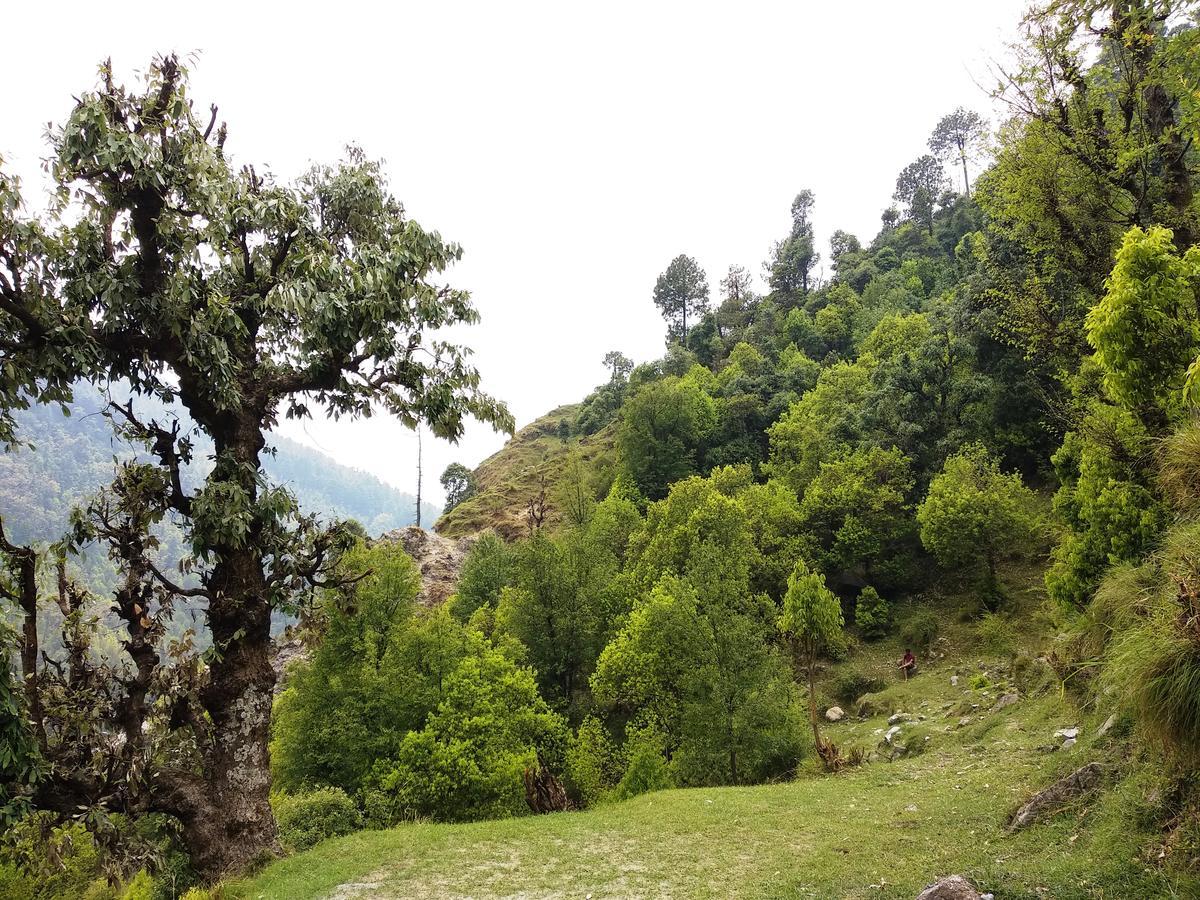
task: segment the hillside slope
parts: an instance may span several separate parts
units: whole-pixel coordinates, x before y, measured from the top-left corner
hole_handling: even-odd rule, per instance
[[[530,499],[538,496],[544,484],[549,492],[559,481],[571,455],[577,452],[582,462],[599,478],[614,459],[615,426],[611,425],[593,435],[563,440],[559,435],[560,421],[573,421],[581,406],[577,404],[558,407],[516,432],[499,451],[481,463],[474,472],[477,486],[475,495],[447,512],[435,523],[434,530],[447,537],[460,539],[492,528],[508,541],[527,534],[526,509]],[[547,524],[552,526],[559,521],[559,512],[552,497],[548,497]]]

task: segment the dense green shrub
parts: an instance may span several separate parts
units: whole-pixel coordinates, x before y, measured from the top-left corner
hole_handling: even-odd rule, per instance
[[[993,606],[999,597],[996,569],[999,558],[1021,553],[1030,546],[1035,534],[1034,495],[1023,483],[1019,474],[1003,474],[996,458],[981,444],[970,444],[946,460],[940,473],[933,478],[926,497],[917,512],[922,544],[944,567],[956,569],[976,569],[982,576],[981,590],[985,606]]]
[[[904,619],[899,630],[901,641],[906,647],[910,647],[919,652],[926,652],[937,637],[940,629],[940,622],[938,618],[930,609],[917,609],[910,612]]]
[[[439,677],[464,653],[462,631],[444,612],[414,618],[418,576],[415,566],[397,544],[380,544],[369,548],[359,545],[341,563],[345,575],[367,575],[345,592],[329,592],[322,598],[320,610],[326,622],[323,640],[308,662],[293,669],[287,689],[276,699],[272,725],[271,763],[277,789],[297,793],[318,785],[338,786],[350,794],[357,793],[377,758],[388,756],[408,729],[421,727],[429,710],[436,705]]]
[[[630,736],[626,743],[627,763],[625,771],[614,792],[615,799],[624,800],[645,793],[674,787],[669,765],[664,754],[662,736],[649,729],[644,729]]]
[[[834,698],[843,704],[850,705],[866,694],[877,692],[885,688],[885,683],[880,679],[855,670],[849,670],[840,674],[833,682],[831,690]]]
[[[142,869],[126,884],[120,895],[120,900],[155,900],[155,881],[146,869]]]
[[[496,650],[484,650],[478,655],[467,656],[445,679],[443,697],[423,729],[407,733],[390,762],[381,762],[373,779],[381,789],[394,796],[399,807],[416,815],[454,821],[511,816],[525,812],[524,771],[543,765],[553,772],[562,772],[568,733],[565,721],[540,698],[533,675]]]
[[[485,606],[493,609],[497,606],[502,589],[511,582],[512,554],[506,544],[493,532],[489,531],[479,537],[469,551],[463,564],[455,594],[450,603],[451,613],[460,621],[466,622],[476,610]]]
[[[367,829],[384,829],[393,827],[406,819],[406,811],[395,795],[375,788],[361,790],[358,798],[363,817],[363,827]]]
[[[0,897],[8,898],[8,900],[33,900],[34,896],[35,884],[33,878],[23,873],[15,864],[3,861],[0,865]]]
[[[617,442],[626,470],[644,495],[654,500],[664,497],[672,483],[695,472],[698,449],[717,423],[717,409],[714,400],[690,374],[684,378],[670,376],[647,385],[634,393],[622,406]]]
[[[352,799],[338,787],[326,787],[295,795],[277,794],[272,799],[272,805],[278,826],[281,841],[286,849],[293,851],[305,850],[325,839],[354,832],[362,827],[362,818]]]
[[[878,592],[873,586],[865,586],[858,596],[855,606],[855,623],[865,638],[872,639],[879,638],[886,634],[890,624],[891,612],[889,604]]]
[[[1133,462],[1151,457],[1154,446],[1152,436],[1130,411],[1093,399],[1078,431],[1068,432],[1052,461],[1061,486],[1054,496],[1054,510],[1068,526],[1053,554],[1053,562],[1044,579],[1051,598],[1069,608],[1080,609],[1088,604],[1108,568],[1115,563],[1139,561],[1160,537],[1166,520],[1164,508],[1151,489],[1149,475]],[[1089,439],[1088,434],[1106,434],[1103,444]]]
[[[573,796],[581,806],[590,806],[603,799],[610,793],[622,776],[620,761],[617,750],[601,722],[593,716],[588,716],[571,739],[567,754],[566,767],[567,785]]]
[[[91,834],[79,822],[48,828],[50,821],[44,813],[38,813],[26,818],[5,831],[3,855],[0,859],[0,897],[27,898],[31,900],[63,900],[67,898],[86,898],[90,900],[113,900],[115,893],[107,884],[99,848]]]

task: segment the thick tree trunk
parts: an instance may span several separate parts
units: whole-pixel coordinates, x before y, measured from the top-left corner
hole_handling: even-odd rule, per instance
[[[200,808],[184,817],[185,835],[194,867],[209,881],[230,872],[238,872],[280,853],[277,830],[269,802],[270,780],[268,738],[275,676],[270,657],[270,604],[258,536],[252,533],[242,546],[224,548],[206,584],[214,599],[209,604],[208,619],[216,654],[200,699],[211,720],[211,740],[205,754],[204,797]],[[257,472],[260,452],[265,443],[258,421],[245,422],[225,448],[241,465],[241,472]],[[253,480],[241,485],[255,495]],[[217,440],[218,453],[224,442]]]
[[[209,613],[215,645],[227,647],[213,664],[201,699],[212,720],[212,742],[207,755],[205,777],[208,809],[184,823],[193,864],[208,879],[244,869],[266,857],[277,855],[280,851],[274,818],[269,804],[270,782],[268,739],[275,674],[270,663],[269,642],[270,609],[263,595],[261,560],[249,551],[218,565],[211,583],[224,595],[213,603]]]

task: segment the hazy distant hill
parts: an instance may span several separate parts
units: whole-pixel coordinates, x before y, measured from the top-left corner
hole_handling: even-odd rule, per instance
[[[34,408],[20,415],[20,436],[35,446],[0,455],[0,511],[10,536],[20,542],[55,539],[65,530],[70,507],[111,480],[115,458],[129,456],[131,448],[113,437],[111,423],[100,414],[105,400],[94,388],[80,386],[68,418],[55,407]],[[278,452],[263,459],[270,478],[294,491],[304,509],[332,518],[355,518],[373,535],[415,522],[414,496],[394,488],[368,473],[342,465],[329,456],[277,435],[271,441]],[[196,477],[208,468],[212,444],[196,434],[193,469]],[[432,524],[441,511],[435,505],[423,504],[422,522]]]

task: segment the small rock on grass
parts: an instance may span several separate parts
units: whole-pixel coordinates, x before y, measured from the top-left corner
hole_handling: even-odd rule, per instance
[[[845,714],[844,710],[841,707],[833,706],[826,711],[825,715],[826,719],[832,722],[837,722],[844,718]]]
[[[960,875],[952,875],[940,879],[927,887],[917,896],[916,900],[983,900],[983,895],[964,877]]]
[[[999,711],[1018,702],[1019,696],[1016,692],[1005,694],[999,697],[993,709],[993,712]]]

